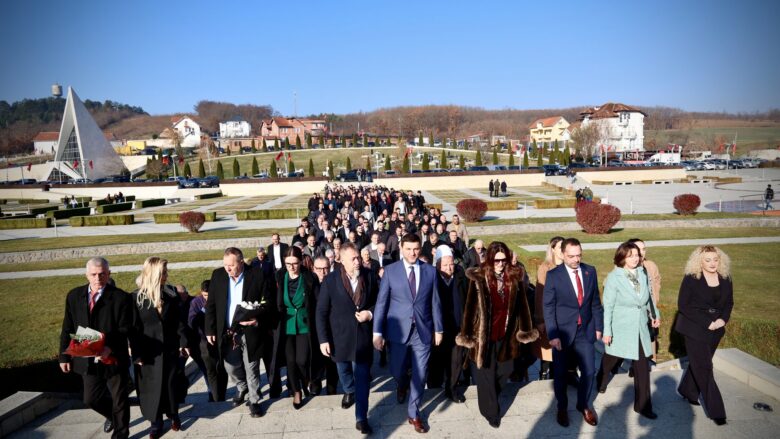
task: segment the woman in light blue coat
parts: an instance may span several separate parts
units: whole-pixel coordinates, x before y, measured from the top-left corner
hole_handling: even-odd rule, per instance
[[[660,327],[660,315],[651,298],[647,275],[639,264],[641,259],[639,250],[636,244],[627,242],[620,245],[616,251],[614,258],[615,268],[606,279],[603,296],[604,314],[604,327],[603,338],[605,350],[597,381],[601,394],[605,390],[610,372],[616,364],[624,359],[633,359],[635,395],[634,410],[641,415],[653,420],[658,417],[652,410],[650,394],[649,362],[648,357],[653,356],[649,323],[655,328]]]

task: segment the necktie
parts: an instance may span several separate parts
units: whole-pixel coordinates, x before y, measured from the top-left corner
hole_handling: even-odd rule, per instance
[[[95,305],[97,298],[97,292],[92,292],[90,293],[89,302],[89,309],[90,313],[91,313]]]
[[[577,298],[578,304],[581,308],[584,298],[584,292],[581,280],[578,274],[578,270],[576,268],[574,271],[576,283],[577,283]],[[578,325],[581,325],[582,321],[581,316],[582,315],[578,316]]]
[[[416,277],[415,273],[414,266],[410,266],[410,271],[408,279],[409,279],[409,284],[413,300],[416,298],[416,292],[417,294],[416,285]]]

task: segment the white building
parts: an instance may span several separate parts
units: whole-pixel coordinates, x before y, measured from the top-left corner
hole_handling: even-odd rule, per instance
[[[596,124],[600,127],[601,137],[596,146],[600,148],[602,146],[611,152],[644,151],[644,137],[643,132],[645,114],[637,108],[619,103],[607,103],[599,107],[589,108],[580,113],[581,126],[584,128],[592,124]]]
[[[57,144],[59,137],[59,132],[53,131],[41,131],[33,138],[34,146],[34,153],[37,155],[54,154],[56,150]],[[117,147],[122,145],[122,141],[116,138],[114,134],[110,132],[104,131],[103,132],[106,138],[110,143],[112,147]]]
[[[247,121],[243,120],[238,116],[235,116],[228,121],[219,123],[220,138],[222,138],[250,137],[251,125]]]
[[[193,119],[188,116],[177,116],[173,118],[173,129],[177,131],[179,135],[181,143],[181,147],[186,148],[195,148],[200,146],[201,140],[201,130],[199,124],[194,121]]]

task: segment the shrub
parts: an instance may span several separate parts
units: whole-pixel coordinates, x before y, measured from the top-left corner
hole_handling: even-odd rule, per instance
[[[153,216],[155,224],[174,223],[180,223],[180,213],[154,213]],[[216,221],[216,212],[204,212],[206,222],[212,222]]]
[[[92,212],[90,207],[84,207],[82,208],[71,208],[63,210],[50,211],[46,213],[46,217],[51,217],[55,219],[60,219],[69,218],[75,216],[81,216],[88,215]]]
[[[54,205],[52,206],[46,206],[42,207],[32,208],[29,209],[29,213],[35,215],[41,214],[45,214],[50,211],[55,211],[59,209],[59,206]]]
[[[96,208],[96,213],[100,214],[116,212],[124,211],[132,209],[133,203],[131,202],[125,202],[123,203],[105,204],[101,205]]]
[[[606,204],[602,204],[593,202],[582,201],[575,206],[577,222],[587,234],[606,234],[620,220],[621,214],[620,210],[614,206]]]
[[[457,203],[456,208],[459,215],[469,222],[477,222],[484,216],[488,209],[487,205],[483,200],[475,199],[464,199]]]
[[[249,220],[285,219],[296,219],[306,214],[306,209],[301,209],[289,208],[286,209],[249,210],[236,211],[236,219],[240,221]]]
[[[0,220],[0,229],[17,229],[40,228],[52,227],[52,218],[17,218],[13,218]]]
[[[152,199],[140,200],[136,202],[136,207],[137,209],[156,206],[161,206],[165,205],[165,201],[167,201],[163,198],[160,198],[156,199]]]
[[[92,216],[83,216],[71,217],[69,220],[70,225],[74,227],[89,226],[125,225],[134,224],[134,215],[131,214],[127,215],[114,215]]]
[[[694,194],[682,194],[675,197],[673,203],[674,207],[680,215],[694,215],[701,203],[700,197]]]
[[[204,213],[200,212],[190,211],[180,213],[179,218],[179,222],[182,227],[186,229],[190,232],[197,233],[204,224],[206,220]]]

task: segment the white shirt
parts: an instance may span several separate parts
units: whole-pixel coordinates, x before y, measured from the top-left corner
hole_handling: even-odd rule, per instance
[[[277,270],[281,269],[282,265],[282,260],[280,253],[280,245],[273,245],[274,263],[275,267]]]
[[[578,288],[576,278],[574,273],[574,269],[572,269],[566,265],[566,269],[569,275],[572,286],[576,298],[578,293]],[[583,293],[584,298],[584,286],[583,275],[582,271],[581,266],[577,266],[579,267],[576,269],[582,283]]]
[[[229,282],[229,286],[227,306],[227,316],[226,327],[231,327],[236,306],[242,301],[243,295],[243,288],[244,272],[242,272],[235,281],[232,277],[228,276]]]
[[[102,297],[102,294],[105,289],[105,287],[103,288],[98,290],[95,294],[94,304],[96,304],[98,300]],[[91,287],[92,286],[88,287],[88,294],[87,298],[89,304],[92,294]]]

